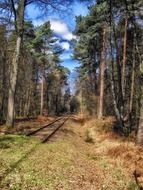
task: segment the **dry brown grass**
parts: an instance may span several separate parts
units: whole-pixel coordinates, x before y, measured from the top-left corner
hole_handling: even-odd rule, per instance
[[[140,147],[135,144],[135,134],[133,133],[127,138],[121,136],[113,131],[113,125],[115,121],[115,119],[111,117],[107,118],[100,119],[92,119],[84,124],[85,134],[85,140],[94,143],[96,147],[96,154],[103,156],[103,155],[112,160],[113,164],[117,165],[124,170],[129,175],[134,179],[138,185],[139,188],[143,187],[143,147]]]
[[[107,118],[99,119],[94,118],[87,120],[86,121],[83,126],[83,128],[82,130],[86,131],[84,132],[84,137],[86,142],[90,142],[95,143],[95,141],[99,141],[98,142],[103,140],[103,138],[107,139],[107,135],[106,137],[104,136],[108,134],[107,133],[111,135],[111,134],[113,130],[113,128],[114,118],[110,117]],[[102,134],[102,138],[101,140],[101,136]],[[100,135],[100,139],[99,137]]]
[[[17,119],[16,123],[15,121],[15,126],[13,128],[9,128],[5,125],[1,125],[0,128],[0,134],[26,134],[32,130],[35,130],[33,129],[40,127],[38,126],[44,125],[53,121],[56,118],[52,117],[38,116],[37,118],[31,119]]]
[[[109,131],[113,129],[113,124],[115,121],[116,120],[112,117],[106,117],[108,118],[98,119],[96,118],[88,120],[86,123],[85,127],[90,128],[90,127],[94,127],[97,131]]]
[[[79,124],[83,126],[85,123],[91,120],[91,117],[84,115],[79,115],[81,114],[77,115],[73,115],[70,119],[70,121],[76,123],[74,124]]]
[[[36,120],[38,122],[52,121],[53,119],[53,117],[48,117],[39,115]]]
[[[134,143],[130,142],[123,142],[118,145],[114,147],[110,148],[108,148],[107,153],[108,156],[114,159],[117,159],[119,163],[121,162],[122,167],[125,167],[129,174],[130,173],[136,181],[137,185],[138,183],[139,188],[142,188],[143,186],[143,148],[135,145]]]

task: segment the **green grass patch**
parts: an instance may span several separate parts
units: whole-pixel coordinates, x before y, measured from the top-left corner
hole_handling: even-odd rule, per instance
[[[134,182],[136,181],[129,181],[128,186],[128,190],[140,190],[136,183]]]
[[[32,153],[27,155],[13,170],[13,171],[9,173],[7,177],[3,180],[2,184],[2,188],[6,188],[8,185],[8,189],[12,190],[16,189],[17,190],[22,189],[20,190],[35,189],[42,189],[55,190],[58,186],[60,187],[64,186],[64,189],[68,188],[68,180],[66,174],[65,176],[65,171],[72,167],[72,161],[75,154],[72,145],[67,142],[63,140],[59,140],[54,143],[48,144],[40,144],[36,147]],[[30,139],[26,137],[10,136],[13,139],[6,140],[8,145],[9,144],[10,148],[3,149],[3,156],[1,157],[5,163],[3,166],[5,170],[13,164],[13,163],[17,161],[27,153],[24,152],[33,147],[37,143],[34,139]],[[14,158],[10,160],[9,156]]]
[[[13,135],[1,135],[0,138],[0,176],[3,177],[3,176],[7,170],[11,170],[14,166],[21,158],[25,157],[26,154],[34,147],[37,142],[35,139],[31,139],[27,137],[23,136]]]

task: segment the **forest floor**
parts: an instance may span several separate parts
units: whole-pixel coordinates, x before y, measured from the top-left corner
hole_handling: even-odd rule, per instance
[[[137,166],[142,173],[143,170],[143,149],[135,145],[133,136],[127,139],[116,134],[112,131],[113,122],[113,118],[106,118],[102,120],[93,119],[89,118],[83,119],[74,115],[72,118],[68,120],[52,141],[43,144],[42,145],[38,139],[21,135],[9,135],[11,134],[4,135],[1,129],[0,142],[0,182],[1,180],[0,190],[76,190],[139,190],[134,175],[134,173]],[[33,124],[33,126],[37,125],[39,121],[32,120],[30,121],[24,121],[17,124],[17,131],[22,128],[29,129]],[[143,175],[141,172],[138,179],[140,184],[142,183]],[[49,118],[44,121],[39,122],[42,123],[53,120],[55,118]]]

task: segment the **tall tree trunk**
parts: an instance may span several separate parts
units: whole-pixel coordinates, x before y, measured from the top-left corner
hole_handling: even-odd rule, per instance
[[[10,127],[13,127],[14,125],[14,113],[15,99],[16,85],[17,81],[18,67],[20,55],[20,51],[21,47],[23,32],[23,28],[24,22],[23,24],[24,19],[25,1],[26,0],[23,0],[19,1],[18,9],[17,10],[16,27],[17,36],[16,43],[15,51],[14,52],[11,66],[10,71],[9,91],[8,98],[8,107],[7,114],[6,125]]]
[[[7,126],[12,127],[14,124],[14,111],[15,97],[16,85],[17,79],[18,67],[18,63],[20,55],[20,51],[21,41],[22,40],[20,36],[17,38],[16,49],[13,57],[12,64],[10,70],[10,75],[9,88],[8,105],[7,117],[6,124]]]
[[[137,133],[137,144],[142,145],[143,145],[143,78],[140,76],[140,85],[141,95],[140,99],[141,97],[140,104],[140,115],[138,128]],[[140,63],[140,74],[141,76],[142,71],[143,61],[141,56],[140,55],[138,44],[136,38],[135,39],[135,43],[136,51],[138,55]]]
[[[110,52],[111,66],[110,79],[111,87],[111,91],[113,99],[113,103],[116,117],[118,120],[119,122],[121,119],[121,117],[120,112],[117,105],[117,95],[115,87],[115,80],[114,73],[115,71],[114,66],[114,62],[113,49],[111,39],[110,40],[110,48],[111,48]]]
[[[115,43],[115,47],[117,51],[117,58],[116,56],[117,61],[118,77],[118,87],[121,91],[120,92],[121,96],[120,94],[121,103],[123,103],[121,83],[121,76],[120,72],[121,74],[120,65],[120,59],[118,49],[117,41],[115,33],[115,25],[113,19],[112,4],[112,0],[110,0],[110,51],[111,67],[110,77],[111,87],[111,91],[113,99],[113,103],[116,117],[119,123],[120,127],[121,130],[124,125],[122,118],[122,115],[120,107],[118,105],[118,93],[116,88],[114,87],[116,86],[114,74],[115,72],[115,66],[113,49],[112,40],[112,31],[113,29],[113,34]]]
[[[0,116],[0,120],[3,120],[4,118],[5,113],[4,115],[5,112],[5,106],[4,106],[6,102],[5,103],[6,97],[5,96],[6,88],[5,90],[6,86],[6,54],[5,51],[2,55],[2,89],[1,100],[1,104],[0,113],[1,111]]]
[[[103,114],[103,110],[104,94],[104,79],[105,63],[105,48],[106,50],[105,43],[105,37],[106,33],[104,28],[103,30],[102,38],[102,45],[101,56],[100,71],[100,91],[99,102],[98,113],[98,117],[99,119],[102,118]]]
[[[134,34],[133,49],[133,60],[132,69],[131,84],[131,90],[130,97],[129,112],[131,116],[133,105],[133,100],[134,92],[135,78],[135,60],[136,62],[135,57],[135,41],[136,35]]]
[[[40,115],[43,115],[43,111],[44,99],[44,78],[42,73],[41,87],[41,97],[40,110]]]
[[[143,145],[143,94],[141,98],[140,112],[140,116],[138,129],[137,134],[137,144],[142,145]],[[142,95],[143,93],[143,87],[141,88],[142,90]]]
[[[120,117],[119,115],[120,130],[119,128],[120,132],[124,133],[125,129],[124,120],[123,121],[124,113],[124,102],[122,88],[122,79],[121,64],[119,52],[120,52],[119,49],[117,41],[116,33],[115,29],[115,25],[113,21],[113,30],[114,42],[116,50],[116,61],[117,71],[117,75],[118,79],[117,77],[118,87],[118,92],[121,92],[119,93],[118,94],[118,99],[117,106],[119,113]]]
[[[30,104],[31,98],[31,81],[30,84],[28,87],[27,91],[26,98],[25,97],[26,101],[24,107],[24,117],[28,117],[29,113]]]
[[[80,103],[80,116],[83,117],[83,85],[81,81],[81,83],[80,96],[79,95]]]
[[[125,27],[124,38],[123,53],[123,58],[122,73],[122,88],[123,98],[125,95],[125,72],[126,66],[127,52],[127,34],[128,20],[127,16],[126,15],[125,22]]]
[[[55,110],[57,116],[58,114],[58,107],[59,101],[58,92],[57,92],[55,100]]]
[[[22,113],[23,109],[21,108],[23,108],[22,103],[22,97],[19,101],[19,112],[18,116],[21,117],[22,117]]]

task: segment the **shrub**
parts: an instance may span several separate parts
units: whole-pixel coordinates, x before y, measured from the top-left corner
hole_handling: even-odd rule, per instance
[[[86,142],[91,143],[95,143],[95,133],[94,128],[90,128],[86,130],[86,134],[84,135],[86,135],[85,140]]]

